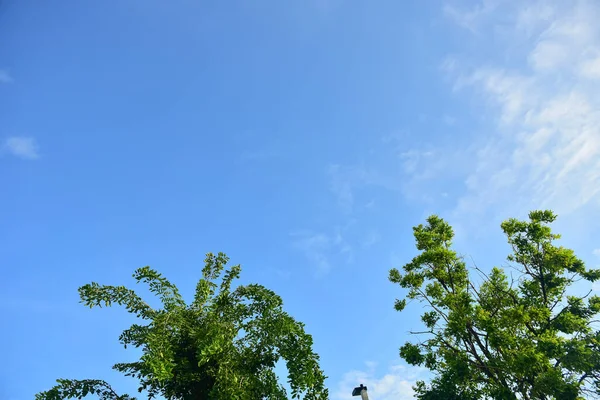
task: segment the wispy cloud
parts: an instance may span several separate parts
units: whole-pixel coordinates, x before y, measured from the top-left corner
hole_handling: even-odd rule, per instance
[[[13,82],[13,78],[12,77],[8,71],[4,69],[0,69],[0,83],[9,83]]]
[[[294,247],[302,252],[312,266],[316,268],[316,275],[321,276],[326,275],[333,267],[333,260],[340,260],[340,256],[343,262],[351,262],[353,257],[353,252],[352,248],[344,236],[346,228],[336,228],[333,233],[329,233],[308,231],[298,231],[291,234]]]
[[[590,58],[582,63],[580,66],[580,72],[583,77],[590,79],[600,79],[600,55],[594,58]]]
[[[324,233],[302,232],[296,232],[292,234],[294,247],[302,251],[308,260],[317,267],[320,273],[325,273],[331,271],[331,265],[329,259],[329,255],[332,245],[332,241],[330,237]]]
[[[450,20],[474,33],[466,55],[456,50],[441,62],[441,72],[456,95],[473,99],[472,132],[456,132],[428,143],[417,139],[414,132],[404,132],[384,137],[374,153],[363,154],[360,162],[353,165],[335,165],[330,168],[331,189],[342,209],[351,214],[358,210],[358,205],[377,198],[383,190],[402,194],[407,200],[444,213],[457,223],[470,224],[488,220],[492,222],[536,208],[550,208],[562,215],[589,210],[600,213],[600,80],[600,5],[593,1],[564,2],[543,0],[528,2],[507,0],[503,1],[480,1],[470,10],[448,3],[443,10]],[[484,43],[486,47],[493,43],[498,62],[494,63],[488,52],[484,60],[473,49]],[[467,116],[460,115],[461,125],[467,126]],[[441,118],[448,125],[455,123],[454,118]]]
[[[331,181],[331,191],[335,195],[342,210],[348,213],[352,213],[357,195],[369,193],[372,197],[370,189],[375,188],[394,193],[403,193],[410,197],[413,191],[412,186],[418,182],[436,177],[439,170],[444,169],[441,164],[449,161],[444,158],[436,157],[436,153],[432,149],[410,146],[407,142],[411,135],[409,131],[381,136],[379,143],[373,143],[374,149],[359,163],[352,165],[330,165],[329,173]],[[376,201],[370,196],[369,200],[361,199],[365,207],[371,207]]]
[[[530,39],[525,44],[527,49],[522,56],[524,68],[509,69],[503,66],[484,65],[455,75],[460,89],[472,88],[487,101],[488,110],[496,122],[484,136],[475,139],[473,168],[466,178],[466,193],[460,198],[457,210],[459,214],[485,213],[492,209],[506,213],[534,207],[552,208],[563,214],[575,211],[590,204],[599,206],[600,182],[600,98],[597,94],[600,89],[600,60],[600,26],[596,23],[600,17],[600,4],[589,1],[574,2],[563,8],[565,3],[551,2],[529,4],[514,1],[512,12],[501,15],[503,27],[512,33],[515,43],[519,38],[526,20],[530,25]],[[497,25],[490,13],[463,14],[467,20],[478,19],[480,26],[488,26],[492,32]],[[486,9],[483,1],[478,9]],[[508,47],[497,51],[510,51]]]
[[[429,150],[427,151],[415,149],[410,149],[399,154],[403,164],[403,169],[406,174],[414,175],[422,173],[423,169],[420,168],[423,162],[428,162],[430,163],[434,156],[434,152]]]
[[[368,231],[363,240],[362,245],[365,249],[371,247],[381,241],[381,236],[379,232],[375,230],[370,230],[372,231]]]
[[[394,177],[389,174],[384,174],[378,169],[376,165],[371,165],[367,168],[366,164],[348,165],[342,165],[336,164],[330,166],[328,171],[331,184],[330,189],[337,199],[339,205],[344,212],[349,213],[353,211],[356,201],[355,197],[358,190],[371,186],[384,187],[388,189],[395,189],[399,188],[399,184]],[[372,199],[365,203],[369,203]]]
[[[498,6],[499,0],[484,0],[476,5],[476,6],[469,9],[463,9],[451,4],[447,3],[443,8],[444,13],[453,20],[460,26],[474,33],[478,31],[483,17],[493,12]]]
[[[352,165],[334,165],[330,167],[331,190],[336,198],[341,209],[348,214],[354,213],[356,202],[366,208],[372,208],[377,201],[373,193],[399,194],[411,201],[430,204],[446,196],[441,194],[447,191],[445,187],[464,172],[464,151],[457,151],[442,140],[434,146],[427,144],[414,143],[414,139],[408,131],[402,133],[382,136],[380,142],[373,145],[375,149],[363,162]],[[460,141],[453,138],[452,145],[456,145]]]
[[[360,384],[364,384],[368,389],[369,397],[378,400],[405,400],[414,399],[414,392],[412,388],[418,379],[422,379],[425,374],[425,370],[420,368],[400,365],[391,366],[384,374],[378,375],[376,372],[377,363],[367,362],[364,370],[354,370],[347,372],[339,383],[337,389],[332,394],[332,398],[336,400],[350,400],[354,398],[351,395],[352,389]]]
[[[362,181],[363,172],[354,168],[350,169],[345,168],[339,165],[331,165],[328,170],[331,181],[330,189],[337,199],[339,206],[346,212],[352,211],[354,204],[354,190],[357,183],[358,182]]]
[[[35,139],[31,137],[8,137],[4,142],[2,148],[3,152],[6,152],[12,155],[23,159],[27,159],[31,160],[39,158],[39,154],[38,145]]]
[[[600,248],[596,248],[598,249],[594,249],[592,252],[595,256],[600,257]]]

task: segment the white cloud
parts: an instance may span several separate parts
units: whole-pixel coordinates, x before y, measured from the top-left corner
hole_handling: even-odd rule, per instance
[[[9,83],[13,82],[13,79],[7,70],[0,69],[0,83]]]
[[[379,375],[375,372],[376,368],[376,364],[372,362],[366,363],[366,370],[354,370],[347,372],[339,383],[337,389],[332,392],[332,399],[337,400],[352,400],[351,392],[354,387],[364,384],[368,389],[369,398],[376,400],[405,400],[414,399],[414,392],[412,388],[418,379],[422,379],[425,373],[424,369],[416,367],[410,367],[399,365],[395,365],[389,368],[383,375]]]
[[[359,181],[362,174],[362,172],[355,169],[350,170],[344,169],[339,165],[332,165],[329,169],[329,173],[331,180],[331,190],[336,197],[340,206],[344,211],[349,212],[352,210],[354,203],[354,196],[353,191],[357,178]]]
[[[419,142],[412,131],[386,137],[380,147],[353,166],[335,166],[330,169],[331,187],[343,209],[350,211],[367,188],[383,189],[404,195],[407,199],[440,209],[448,207],[454,210],[451,220],[468,222],[495,221],[532,209],[549,208],[562,215],[584,210],[600,212],[600,78],[600,26],[600,3],[589,1],[568,2],[544,0],[527,2],[506,0],[501,2],[484,1],[467,12],[452,4],[445,6],[445,14],[458,24],[476,33],[466,55],[456,51],[442,60],[441,71],[451,82],[456,95],[472,95],[475,101],[473,126],[484,127],[477,132],[444,138],[435,143]],[[477,45],[494,46],[495,58],[478,59]],[[369,198],[380,192],[369,190]]]
[[[529,61],[533,68],[542,70],[555,68],[564,65],[569,59],[569,51],[568,44],[555,41],[556,40],[543,40],[537,44],[535,48],[531,53],[529,57]]]
[[[345,262],[351,262],[353,258],[353,253],[352,248],[344,236],[349,225],[344,228],[337,228],[330,234],[321,232],[305,231],[298,231],[291,234],[293,241],[292,243],[295,248],[301,251],[316,270],[317,276],[322,276],[328,273],[333,267],[332,259],[339,259],[341,255]]]
[[[381,187],[390,190],[399,190],[401,186],[395,175],[388,172],[384,174],[378,167],[377,162],[375,162],[367,168],[364,164],[349,166],[337,165],[331,165],[328,170],[331,183],[330,189],[335,196],[341,209],[347,213],[351,213],[354,207],[356,190],[370,186]],[[380,161],[386,155],[376,154],[379,159],[375,161]]]
[[[362,244],[363,247],[367,248],[371,247],[381,241],[381,237],[380,233],[374,230],[371,230],[366,234]]]
[[[322,233],[302,232],[292,233],[294,239],[293,246],[302,251],[309,260],[316,265],[319,270],[325,272],[329,271],[331,268],[327,253],[328,253],[331,245],[331,241],[328,235]]]
[[[403,163],[403,169],[405,173],[410,175],[421,174],[423,170],[422,168],[423,164],[430,162],[434,155],[434,151],[426,151],[414,149],[411,149],[400,153],[400,158]]]
[[[600,79],[600,56],[596,56],[598,57],[593,58],[583,61],[580,67],[580,72],[583,77],[590,79]]]
[[[540,26],[546,25],[551,19],[555,17],[557,10],[546,0],[541,0],[539,1],[529,1],[520,5],[516,14],[516,28],[518,32],[524,32],[528,37],[540,29]]]
[[[456,146],[465,141],[460,138],[443,139],[436,142],[435,146],[425,143],[415,143],[413,132],[402,132],[383,136],[380,143],[375,143],[373,148],[359,165],[335,165],[330,168],[331,190],[343,211],[353,213],[354,203],[363,203],[367,209],[377,203],[377,196],[381,193],[400,195],[413,202],[432,204],[448,196],[446,189],[455,184],[456,178],[464,174],[464,154],[456,150]],[[369,199],[359,199],[363,195]]]
[[[512,1],[516,11],[498,17],[503,25],[512,27],[514,43],[523,39],[521,34],[525,20],[531,24],[530,40],[524,43],[523,68],[515,69],[487,64],[456,77],[457,86],[462,89],[472,88],[486,99],[489,112],[495,121],[487,132],[474,139],[472,168],[465,180],[467,193],[461,197],[456,212],[463,216],[477,211],[484,213],[492,209],[504,215],[528,208],[551,208],[563,214],[577,211],[585,206],[600,207],[600,86],[597,80],[600,75],[600,25],[596,23],[600,17],[600,4],[590,1],[572,2],[569,8],[560,8],[566,3],[550,2],[528,4]],[[492,15],[479,13],[481,26],[488,26],[492,36],[495,24]],[[508,43],[506,48],[499,48],[497,52],[510,51]]]
[[[498,0],[483,0],[474,7],[466,10],[447,3],[443,8],[444,13],[453,20],[460,26],[474,33],[478,30],[483,16],[490,14],[498,7]]]
[[[441,62],[440,67],[439,67],[442,72],[447,73],[451,73],[456,72],[460,65],[458,60],[455,55],[454,57],[450,55],[445,57],[445,59]]]
[[[2,148],[3,152],[7,152],[17,157],[25,159],[35,159],[39,158],[39,154],[38,147],[37,143],[35,139],[30,137],[8,137],[4,142]]]
[[[518,118],[524,118],[524,104],[533,103],[538,100],[537,93],[531,89],[533,84],[531,78],[498,68],[482,67],[477,69],[469,75],[457,78],[456,88],[461,89],[467,86],[472,86],[484,92],[492,103],[500,107],[500,120],[504,123],[509,123],[513,122]]]
[[[600,248],[596,248],[598,249],[594,249],[592,252],[595,256],[600,257]]]

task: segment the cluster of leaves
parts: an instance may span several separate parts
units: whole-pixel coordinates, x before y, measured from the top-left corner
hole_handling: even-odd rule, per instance
[[[328,392],[324,385],[325,376],[319,366],[319,356],[312,351],[312,337],[304,331],[303,324],[296,321],[282,309],[282,300],[278,295],[262,286],[254,284],[232,288],[233,281],[240,276],[240,265],[226,268],[228,259],[223,253],[207,255],[202,277],[197,284],[193,301],[187,305],[174,285],[160,274],[149,267],[140,268],[134,272],[135,281],[147,283],[151,292],[160,298],[163,308],[159,310],[153,309],[133,291],[122,286],[102,286],[93,282],[78,289],[83,303],[90,307],[109,306],[113,303],[123,306],[131,313],[140,318],[146,324],[134,324],[120,335],[120,343],[142,349],[142,356],[137,362],[115,364],[114,369],[139,380],[139,392],[146,392],[150,399],[160,396],[169,400],[238,399],[242,400],[287,399],[286,388],[280,384],[274,370],[275,364],[282,358],[286,363],[292,398],[303,398],[308,400],[327,399]],[[133,399],[127,396],[118,396],[104,381],[82,380],[58,380],[57,386],[36,396],[36,400],[53,400],[69,398],[82,398],[89,394],[97,394],[102,399],[118,400]]]
[[[600,271],[587,269],[573,251],[553,244],[560,235],[553,234],[549,226],[557,217],[550,211],[530,212],[528,221],[506,220],[501,226],[513,251],[508,260],[518,276],[510,279],[501,268],[493,268],[488,275],[475,266],[483,283],[475,284],[464,261],[452,248],[453,230],[449,224],[437,216],[431,216],[425,224],[414,228],[416,247],[421,253],[403,267],[403,275],[396,268],[390,271],[389,279],[409,291],[405,299],[396,301],[395,307],[399,312],[405,308],[409,299],[424,302],[428,310],[421,315],[426,330],[417,333],[422,340],[416,343],[408,342],[400,348],[400,356],[411,364],[424,366],[434,371],[435,377],[429,384],[420,381],[415,388],[418,398],[423,400],[464,399],[579,399],[600,394],[600,333],[593,329],[595,317],[600,310],[600,297],[568,295],[567,291],[572,284],[581,279],[593,282],[600,278]]]
[[[104,381],[100,380],[84,379],[86,380],[77,380],[57,379],[58,385],[46,392],[36,395],[36,399],[57,400],[72,398],[82,399],[89,395],[96,395],[99,400],[134,400],[136,399],[127,395],[119,396],[109,384]]]

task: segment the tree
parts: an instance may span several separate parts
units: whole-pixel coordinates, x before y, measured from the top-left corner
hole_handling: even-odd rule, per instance
[[[413,228],[419,254],[403,267],[403,275],[396,269],[390,270],[389,279],[408,291],[406,299],[396,300],[395,308],[400,312],[407,304],[407,299],[423,302],[427,309],[420,317],[426,328],[421,332],[412,332],[423,339],[414,343],[408,342],[400,348],[400,356],[410,364],[424,366],[435,373],[431,383],[418,382],[415,388],[418,400],[465,399],[581,399],[585,396],[594,397],[600,394],[600,334],[594,327],[595,317],[600,310],[600,297],[595,295],[575,296],[569,289],[578,279],[593,282],[600,278],[600,271],[588,269],[572,250],[554,245],[560,236],[552,232],[549,225],[557,217],[550,211],[532,211],[528,221],[509,219],[501,224],[513,253],[508,256],[509,265],[517,276],[509,278],[502,269],[495,267],[487,274],[476,266],[472,267],[483,282],[478,286],[471,277],[465,262],[452,248],[453,230],[447,222],[435,215],[428,218],[426,224]]]
[[[102,286],[93,282],[78,289],[82,302],[89,307],[111,306],[112,302],[122,306],[144,322],[133,325],[119,336],[124,347],[131,346],[142,349],[141,357],[137,362],[115,364],[114,369],[139,380],[139,393],[146,391],[150,399],[161,396],[169,400],[237,399],[244,400],[273,399],[287,399],[286,389],[280,384],[273,368],[280,358],[286,361],[292,398],[327,399],[328,393],[324,386],[325,377],[318,364],[319,358],[312,350],[312,337],[304,331],[304,326],[282,310],[282,300],[278,295],[260,285],[252,284],[232,289],[232,281],[240,276],[240,265],[226,268],[228,259],[222,252],[215,256],[209,253],[206,259],[202,277],[197,284],[193,301],[187,306],[176,287],[160,274],[149,267],[138,268],[133,275],[136,281],[148,284],[150,291],[159,297],[163,309],[153,309],[133,291],[123,286]],[[60,379],[55,387],[36,396],[36,400],[54,400],[70,398],[81,398],[93,393],[103,400],[128,400],[134,397],[118,395],[106,382],[99,380],[72,380]]]

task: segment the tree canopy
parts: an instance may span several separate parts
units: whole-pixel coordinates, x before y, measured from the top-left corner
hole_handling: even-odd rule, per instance
[[[89,308],[118,304],[140,319],[140,323],[134,324],[120,335],[119,340],[126,347],[131,346],[142,349],[141,358],[136,362],[115,364],[112,368],[139,380],[139,393],[145,392],[150,399],[160,396],[168,400],[238,399],[243,400],[274,399],[287,399],[288,394],[273,369],[280,358],[285,361],[292,398],[303,398],[308,400],[327,399],[328,392],[324,385],[325,376],[319,366],[319,357],[312,349],[313,339],[304,329],[304,325],[282,310],[282,298],[261,285],[253,284],[232,288],[233,281],[240,276],[241,269],[239,265],[227,267],[228,257],[222,253],[215,255],[208,253],[201,277],[197,284],[194,299],[187,305],[176,286],[150,267],[138,268],[133,275],[136,281],[147,284],[150,291],[161,299],[162,309],[153,309],[132,290],[122,286],[105,286],[94,282],[78,288],[81,300]],[[119,395],[106,381],[89,379],[77,380],[59,379],[56,386],[45,392],[36,395],[37,400],[81,399],[91,393],[104,400],[128,400],[136,398],[126,395]]]
[[[484,270],[475,265],[470,267],[453,248],[454,229],[444,220],[434,215],[413,229],[418,254],[400,270],[393,268],[388,279],[408,291],[404,299],[396,300],[395,307],[400,312],[415,300],[426,307],[421,316],[424,329],[412,333],[419,338],[401,345],[400,356],[409,364],[426,367],[434,373],[430,382],[418,381],[414,389],[418,400],[534,400],[579,400],[585,398],[600,398],[600,333],[596,326],[600,305],[600,297],[573,287],[577,281],[596,282],[600,277],[600,270],[587,268],[572,250],[556,245],[560,235],[553,233],[550,225],[557,217],[552,211],[532,211],[527,220],[510,219],[500,224],[509,244],[508,265]],[[232,286],[242,271],[240,265],[228,266],[227,255],[208,253],[192,302],[186,303],[175,286],[151,267],[138,268],[133,275],[137,283],[143,283],[160,299],[161,309],[152,308],[134,291],[123,286],[106,286],[93,282],[79,288],[81,301],[91,308],[119,304],[140,320],[119,336],[120,344],[141,349],[141,358],[136,362],[114,364],[114,369],[139,381],[139,391],[151,399],[186,400],[236,399],[243,400],[302,398],[309,400],[328,399],[328,391],[324,385],[325,376],[319,366],[319,357],[312,349],[313,342],[303,325],[284,311],[281,297],[258,284]],[[131,395],[120,395],[105,381],[93,379],[59,379],[56,386],[35,396],[37,400],[56,400],[94,395],[103,400],[133,400]],[[278,360],[284,360],[288,371],[289,394],[274,371]]]
[[[424,303],[427,310],[420,316],[425,327],[422,332],[410,332],[419,336],[419,341],[406,343],[400,349],[400,356],[410,364],[424,366],[435,372],[431,383],[418,382],[415,388],[419,400],[465,399],[579,399],[600,394],[600,334],[594,327],[595,318],[600,310],[600,297],[595,295],[576,295],[569,289],[579,280],[594,282],[600,278],[600,270],[587,269],[573,251],[555,244],[560,236],[553,233],[549,225],[557,217],[550,211],[532,211],[526,221],[510,219],[500,225],[513,252],[508,257],[510,278],[502,268],[494,267],[487,273],[475,265],[472,269],[483,283],[477,284],[465,262],[452,248],[453,229],[447,222],[435,215],[428,218],[426,224],[413,228],[419,254],[403,267],[403,274],[397,269],[390,270],[389,279],[408,291],[406,298],[396,301],[395,308],[401,312],[412,299]]]

